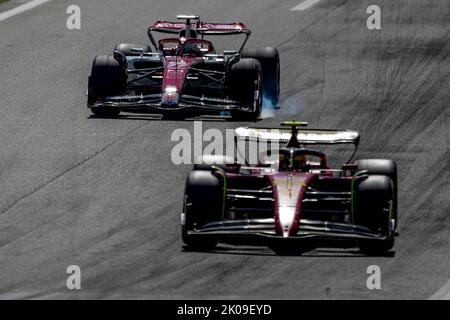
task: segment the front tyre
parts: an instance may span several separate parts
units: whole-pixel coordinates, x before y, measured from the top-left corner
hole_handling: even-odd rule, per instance
[[[276,107],[278,105],[280,92],[280,58],[279,53],[277,49],[272,47],[265,47],[263,48],[245,48],[242,53],[242,58],[253,58],[259,61],[261,66],[263,82],[264,92],[264,99],[270,103],[272,107]]]
[[[228,86],[230,99],[239,101],[243,106],[243,107],[251,110],[232,110],[231,114],[233,118],[240,120],[246,120],[255,121],[260,116],[262,109],[262,102],[263,86],[261,68],[260,63],[255,59],[250,58],[241,59],[232,65],[230,71],[231,73]]]
[[[88,81],[88,106],[95,115],[104,116],[116,116],[121,112],[117,109],[100,106],[95,106],[96,103],[109,96],[116,96],[121,94],[125,83],[126,77],[122,68],[118,60],[117,60],[111,55],[99,55],[94,60],[92,65],[91,74]]]
[[[185,189],[185,196],[183,208],[184,215],[182,223],[182,240],[188,248],[204,250],[214,249],[218,242],[216,238],[193,234],[188,231],[194,231],[207,223],[220,220],[222,215],[223,193],[222,184],[221,180],[210,171],[204,170],[193,170],[187,178]]]
[[[371,232],[386,237],[383,240],[377,239],[358,240],[358,245],[361,251],[369,255],[385,255],[394,245],[394,229],[392,224],[394,212],[393,210],[394,194],[394,184],[390,177],[383,175],[370,175],[356,186],[355,194],[353,218],[355,224],[367,227]]]
[[[354,162],[358,165],[358,171],[367,170],[369,175],[383,175],[387,176],[392,179],[394,192],[393,207],[393,218],[395,222],[395,228],[398,224],[398,178],[397,167],[396,163],[389,159],[361,159]]]

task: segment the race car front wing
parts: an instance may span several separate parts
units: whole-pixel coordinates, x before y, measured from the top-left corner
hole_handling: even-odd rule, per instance
[[[275,226],[273,217],[266,219],[230,220],[217,221],[209,223],[197,229],[188,231],[188,234],[202,236],[216,237],[221,239],[228,238],[258,238],[263,241],[268,241],[282,239],[291,240],[338,240],[346,241],[355,240],[378,240],[382,241],[388,239],[387,235],[376,234],[366,227],[357,225],[324,221],[308,220],[304,219],[300,220],[300,225],[297,232],[285,238],[281,235],[275,233]]]
[[[238,101],[213,97],[186,95],[181,95],[177,104],[165,104],[161,102],[162,98],[162,94],[147,94],[149,95],[123,96],[117,96],[107,97],[101,101],[97,102],[90,106],[90,108],[99,108],[101,107],[116,108],[122,111],[131,111],[129,112],[139,111],[159,113],[173,113],[181,111],[196,111],[204,113],[208,112],[215,113],[223,111],[240,110],[250,112],[253,110],[244,106]]]

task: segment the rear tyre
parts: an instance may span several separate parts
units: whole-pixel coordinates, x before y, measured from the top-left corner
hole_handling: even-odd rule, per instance
[[[262,108],[262,96],[263,88],[261,68],[260,63],[255,59],[247,58],[245,59],[241,59],[231,66],[231,74],[229,80],[229,95],[231,99],[239,101],[246,108],[250,109],[250,111],[232,110],[231,114],[233,118],[241,120],[255,120],[260,116]]]
[[[94,107],[95,103],[108,96],[113,96],[120,95],[122,91],[126,77],[124,72],[119,62],[111,55],[99,55],[94,59],[88,83],[88,106],[95,115],[104,116],[116,116],[120,113],[119,109],[103,107]]]
[[[388,237],[384,240],[373,239],[367,240],[362,240],[358,241],[358,245],[361,251],[369,255],[382,255],[387,253],[394,246],[394,233],[390,224],[393,217],[393,211],[394,189],[393,182],[390,177],[383,175],[370,175],[367,179],[359,183],[356,188],[354,207],[354,223],[368,228],[374,233]]]
[[[211,171],[201,170],[193,170],[186,180],[184,207],[184,218],[182,222],[182,239],[186,246],[193,249],[199,249],[204,250],[213,249],[219,241],[213,237],[200,236],[195,234],[189,234],[189,232],[204,225],[209,222],[221,220],[223,197],[222,183],[219,178],[213,175]]]
[[[272,107],[276,107],[278,103],[279,99],[280,89],[280,60],[279,53],[277,49],[272,47],[265,47],[263,48],[246,48],[243,50],[242,57],[245,58],[253,58],[259,61],[261,66],[263,82],[264,92],[264,98],[270,103]]]

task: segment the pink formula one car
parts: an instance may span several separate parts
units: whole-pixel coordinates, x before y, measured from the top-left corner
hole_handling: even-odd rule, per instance
[[[219,242],[264,244],[279,252],[309,249],[322,246],[350,247],[356,245],[364,252],[370,254],[384,254],[393,247],[397,224],[397,167],[393,161],[385,159],[374,159],[352,160],[359,142],[359,135],[356,131],[344,130],[300,129],[303,123],[289,122],[283,126],[291,126],[290,130],[285,128],[278,129],[241,127],[236,129],[236,138],[250,141],[264,139],[277,140],[280,144],[275,159],[276,167],[269,166],[263,161],[253,166],[240,164],[218,156],[210,156],[201,164],[197,164],[187,178],[182,216],[182,237],[185,245],[192,248],[211,249]],[[331,160],[318,147],[348,148],[352,156],[334,169],[330,167]]]
[[[277,105],[280,88],[280,64],[278,51],[274,48],[244,48],[251,32],[243,23],[208,23],[200,21],[199,17],[183,15],[177,17],[186,23],[158,21],[147,29],[151,45],[120,44],[116,46],[113,55],[99,55],[94,60],[88,86],[88,106],[95,115],[106,116],[116,116],[121,111],[151,113],[170,115],[223,114],[224,111],[236,118],[252,120],[256,119],[261,111],[263,99],[273,106]],[[204,37],[223,35],[240,35],[244,35],[244,40],[239,50],[226,50],[217,53],[214,43]],[[155,31],[159,34],[170,34],[170,38],[162,38],[157,41],[154,36]]]

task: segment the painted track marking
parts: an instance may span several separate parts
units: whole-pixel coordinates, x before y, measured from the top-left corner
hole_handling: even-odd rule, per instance
[[[12,9],[0,14],[0,22],[14,16],[34,8],[43,4],[50,1],[51,0],[34,0],[29,2]]]
[[[446,284],[435,293],[431,296],[430,295],[429,300],[450,300],[450,279]]]
[[[305,0],[296,6],[291,9],[291,11],[303,11],[313,6],[319,2],[321,0]]]

